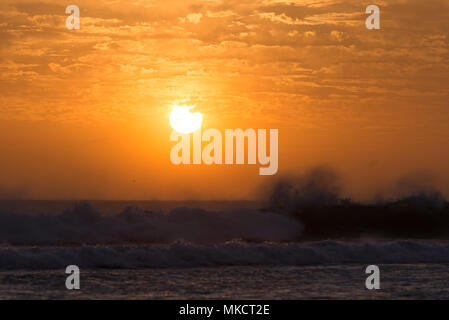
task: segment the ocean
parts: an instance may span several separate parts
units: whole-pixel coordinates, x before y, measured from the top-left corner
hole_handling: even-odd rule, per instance
[[[250,202],[167,203],[161,202],[84,202],[80,203],[62,202],[5,201],[0,204],[0,299],[449,299],[449,242],[444,239],[388,238],[364,236],[354,239],[301,239],[305,226],[296,218],[258,209],[259,204]],[[65,269],[69,264],[80,267],[80,290],[67,290],[65,286],[66,274]],[[380,290],[369,290],[365,288],[366,267],[373,264],[380,268]]]
[[[381,275],[380,290],[366,290],[365,285],[365,264],[337,264],[335,265],[301,266],[224,266],[181,268],[161,268],[117,269],[111,268],[81,269],[80,290],[67,290],[64,284],[66,275],[63,269],[49,270],[13,270],[0,272],[0,299],[271,299],[425,299],[449,299],[449,264],[380,264]]]

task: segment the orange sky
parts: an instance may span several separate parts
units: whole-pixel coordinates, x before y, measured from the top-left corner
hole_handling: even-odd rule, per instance
[[[171,0],[130,0],[22,1],[1,0],[0,9],[0,198],[61,199],[250,199],[261,185],[288,174],[323,164],[333,167],[342,176],[344,194],[365,200],[379,193],[388,193],[399,178],[419,172],[433,180],[421,179],[423,184],[433,184],[449,197],[449,2],[444,0],[348,1],[326,0],[282,1],[270,0],[197,1]],[[169,114],[174,103],[194,105],[204,115],[203,128],[279,128],[279,174],[274,177],[259,177],[258,166],[173,166],[170,162],[170,133]],[[65,26],[65,6],[77,4],[81,10],[81,29],[68,31]],[[367,30],[365,9],[370,3],[381,6],[381,30]]]

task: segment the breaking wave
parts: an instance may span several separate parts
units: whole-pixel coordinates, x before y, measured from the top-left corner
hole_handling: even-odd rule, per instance
[[[199,244],[212,244],[235,240],[254,242],[272,241],[277,242],[298,240],[303,227],[298,221],[292,218],[272,213],[247,209],[235,210],[228,212],[219,212],[188,208],[176,208],[166,213],[146,211],[138,207],[128,206],[119,215],[103,215],[88,203],[79,203],[57,215],[32,215],[0,213],[0,243],[11,245],[50,245],[55,246],[88,244],[92,245],[121,244],[167,244],[179,241],[183,241]]]
[[[232,242],[206,246],[183,243],[175,243],[170,245],[154,246],[102,246],[56,247],[41,247],[27,248],[23,247],[7,248],[0,248],[0,270],[23,269],[30,269],[34,270],[64,268],[69,264],[74,264],[82,268],[154,268],[177,267],[248,266],[266,265],[287,266],[333,264],[362,263],[400,263],[449,263],[449,243],[432,243],[409,241],[399,241],[383,243],[375,243],[371,242],[355,243],[332,241],[319,241],[321,242],[278,244],[280,243],[251,244],[239,242]]]

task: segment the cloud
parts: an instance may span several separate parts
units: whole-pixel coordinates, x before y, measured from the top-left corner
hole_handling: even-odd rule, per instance
[[[183,22],[187,21],[192,23],[194,24],[198,24],[203,16],[203,14],[201,13],[189,13],[184,20],[180,20]]]
[[[216,108],[223,109],[238,102],[225,97],[244,97],[252,106],[257,105],[259,110],[276,106],[286,115],[296,112],[307,100],[308,112],[318,112],[319,108],[344,105],[358,108],[357,104],[365,101],[378,106],[428,103],[432,106],[444,105],[449,93],[445,85],[449,73],[448,52],[449,11],[447,2],[436,0],[427,5],[415,0],[381,2],[382,31],[367,31],[364,25],[364,4],[347,1],[171,1],[169,6],[163,0],[151,1],[79,1],[81,12],[81,29],[69,31],[65,27],[65,8],[56,0],[29,2],[6,0],[0,7],[0,35],[3,40],[0,44],[2,79],[0,96],[5,104],[1,117],[45,118],[44,110],[63,101],[65,89],[85,93],[67,104],[67,112],[73,115],[73,105],[88,104],[90,112],[107,115],[108,103],[118,104],[124,102],[137,113],[147,110],[145,89],[136,87],[136,82],[151,88],[151,101],[161,101],[157,108],[191,93],[183,85],[198,87],[204,99],[209,99]],[[14,107],[19,100],[24,105],[34,100],[33,108],[25,109],[23,115]],[[175,96],[168,95],[166,88],[174,88]],[[417,11],[422,23],[415,23]],[[60,115],[64,119],[64,108],[60,107]]]

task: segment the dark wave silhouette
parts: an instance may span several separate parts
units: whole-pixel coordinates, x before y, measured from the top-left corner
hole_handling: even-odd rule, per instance
[[[401,239],[449,239],[449,204],[440,193],[429,188],[395,200],[381,201],[370,204],[355,203],[350,199],[340,197],[339,177],[334,171],[324,168],[317,168],[297,177],[292,176],[281,179],[271,187],[265,197],[265,205],[258,210],[249,208],[218,211],[183,207],[163,212],[147,211],[135,206],[128,206],[120,214],[110,215],[97,211],[90,203],[82,202],[64,210],[59,214],[41,214],[13,213],[4,208],[0,215],[0,243],[12,245],[76,245],[87,244],[91,245],[132,244],[168,244],[181,241],[196,244],[216,244],[234,240],[253,243],[274,242],[291,242],[332,239],[341,240],[354,240],[362,238]]]
[[[290,177],[279,180],[270,190],[268,197],[269,201],[266,210],[293,217],[301,222],[305,228],[302,234],[302,240],[322,239],[360,238],[366,236],[371,236],[393,238],[430,238],[449,239],[449,204],[440,192],[427,187],[423,190],[411,191],[410,195],[397,199],[379,201],[371,204],[363,204],[354,202],[350,199],[340,197],[338,176],[331,170],[324,168],[316,168],[299,177]],[[403,179],[400,184],[405,184]]]

